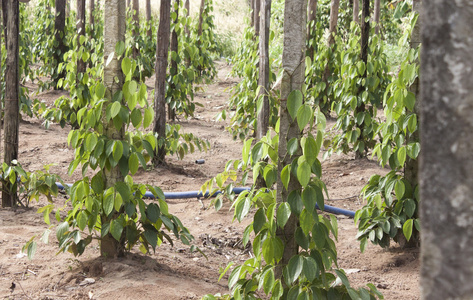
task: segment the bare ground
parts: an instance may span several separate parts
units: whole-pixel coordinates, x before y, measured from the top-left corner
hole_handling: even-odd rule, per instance
[[[197,299],[208,293],[227,293],[226,276],[218,283],[219,271],[230,261],[240,262],[248,259],[250,254],[239,246],[240,236],[251,218],[246,218],[242,224],[232,221],[232,213],[227,202],[218,213],[210,205],[210,200],[184,199],[168,201],[171,212],[177,215],[190,230],[195,238],[194,244],[200,247],[209,259],[198,253],[190,253],[188,248],[178,243],[173,247],[165,243],[154,253],[145,256],[135,249],[124,259],[108,260],[99,257],[98,244],[92,244],[81,257],[76,258],[70,253],[58,253],[57,241],[52,239],[48,245],[40,243],[34,260],[30,261],[20,253],[22,247],[32,236],[41,234],[47,227],[42,218],[36,211],[45,201],[31,203],[29,208],[0,209],[0,297],[7,299]],[[202,104],[204,108],[198,108],[194,119],[178,121],[185,130],[210,141],[211,149],[205,153],[196,153],[188,155],[181,161],[174,157],[168,157],[168,167],[138,172],[134,181],[160,186],[164,191],[181,191],[198,190],[203,183],[221,171],[228,160],[241,158],[242,143],[233,140],[230,134],[223,129],[226,123],[214,121],[214,116],[227,104],[229,95],[225,90],[236,81],[231,78],[225,78],[231,68],[222,62],[218,64],[219,76],[215,83],[203,87],[205,91],[197,94],[196,101]],[[339,266],[352,272],[348,275],[352,286],[362,286],[370,282],[376,285],[387,299],[419,299],[419,250],[402,250],[395,246],[387,250],[371,245],[361,254],[356,237],[356,228],[352,219],[342,216],[337,216],[339,223],[339,237],[337,243]],[[66,139],[70,128],[63,129],[54,124],[47,131],[38,119],[27,119],[20,123],[20,149],[19,160],[28,171],[41,169],[43,165],[54,163],[51,171],[62,176],[67,183],[80,177],[78,171],[70,177],[66,173],[74,151],[67,146]],[[354,160],[354,156],[334,156],[323,162],[323,178],[328,187],[331,200],[327,204],[352,210],[359,209],[362,205],[357,196],[371,175],[385,173],[374,160]],[[62,92],[50,91],[38,96],[48,103],[52,103]],[[55,199],[57,206],[61,206],[66,198]],[[195,159],[205,159],[205,164],[195,165]]]

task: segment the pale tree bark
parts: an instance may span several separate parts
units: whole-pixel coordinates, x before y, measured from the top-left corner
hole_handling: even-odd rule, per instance
[[[257,116],[257,128],[256,135],[257,139],[261,139],[267,133],[269,126],[270,109],[269,104],[269,99],[268,95],[269,91],[269,76],[270,72],[269,63],[269,40],[270,28],[271,6],[271,0],[261,0],[261,16],[260,25],[259,48],[259,77],[260,97],[263,97],[262,107]]]
[[[172,31],[170,48],[172,53],[173,52],[178,53],[178,36],[176,30],[175,30],[179,21],[179,12],[180,0],[175,0],[174,3],[174,11],[176,15],[176,17],[173,21],[174,25],[174,30]],[[177,63],[175,60],[171,59],[170,75],[173,77],[177,75],[178,67]],[[169,106],[168,107],[168,119],[174,121],[176,117],[175,109],[174,109]],[[171,87],[171,90],[175,89],[176,87],[174,83],[172,83],[170,89]]]
[[[330,20],[329,27],[329,36],[327,42],[327,47],[330,49],[332,48],[335,42],[335,37],[337,33],[337,29],[338,21],[339,10],[340,0],[331,0]],[[331,72],[330,67],[330,62],[332,58],[332,56],[331,51],[330,51],[328,61],[325,67],[324,72],[322,77],[322,81],[327,85],[328,85],[328,80]]]
[[[63,56],[66,51],[66,46],[64,42],[65,33],[64,28],[65,30],[65,24],[66,18],[65,14],[66,6],[66,0],[55,0],[56,9],[55,7],[56,14],[55,19],[55,39],[56,41],[55,46],[54,57],[56,64],[56,70],[58,65],[63,62]],[[57,75],[54,79],[53,85],[55,90],[57,88],[57,84],[60,78],[65,78],[65,71],[61,72],[63,73]]]
[[[94,28],[95,26],[95,18],[94,14],[95,8],[95,0],[89,0],[89,24],[93,26],[91,27]]]
[[[254,0],[254,25],[255,37],[258,37],[260,32],[260,15],[261,5],[261,1],[265,1],[263,0]]]
[[[376,25],[375,26],[375,34],[379,35],[380,23],[379,25],[380,19],[380,4],[381,0],[374,0],[374,12],[373,21],[374,21]]]
[[[189,0],[185,0],[186,17],[187,18],[189,18],[190,14],[190,2]],[[185,33],[188,39],[190,36],[190,30],[186,23],[185,29]]]
[[[421,116],[420,191],[421,199],[421,299],[436,300],[471,299],[473,294],[473,286],[471,282],[473,275],[473,164],[472,156],[473,142],[473,50],[473,40],[470,35],[473,24],[473,1],[429,0],[423,2],[422,46],[421,63],[421,93],[422,97]]]
[[[318,0],[309,0],[308,13],[308,22],[307,35],[307,39],[310,41],[314,39],[315,38],[315,34],[317,19],[317,8]],[[315,51],[315,45],[312,44],[308,46],[308,54],[311,59],[315,58],[314,57]]]
[[[133,36],[136,37],[140,35],[139,30],[140,26],[139,21],[139,0],[133,0],[133,5],[132,9],[133,17]],[[133,58],[135,58],[135,59],[140,55],[139,50],[135,43],[133,44],[135,44],[133,48]]]
[[[280,126],[278,155],[279,159],[278,164],[277,203],[287,202],[288,196],[292,191],[301,189],[301,186],[296,177],[291,175],[287,191],[285,189],[280,176],[282,169],[296,158],[302,154],[298,152],[291,156],[287,152],[287,142],[293,138],[300,138],[301,134],[296,121],[292,120],[288,112],[287,105],[287,99],[290,93],[295,90],[301,90],[304,82],[305,66],[307,0],[286,0],[284,14],[284,27],[283,56],[282,60],[283,70],[283,75],[281,83]],[[278,226],[277,235],[284,243],[284,250],[283,257],[276,271],[277,278],[281,278],[282,274],[282,267],[286,265],[292,256],[298,253],[298,246],[295,239],[295,231],[297,227],[298,220],[294,213],[291,216],[282,230]]]
[[[146,0],[146,19],[149,27],[147,31],[147,35],[150,39],[152,36],[152,27],[153,25],[151,23],[152,20],[151,15],[151,0]]]
[[[5,88],[4,121],[4,162],[11,166],[12,161],[18,159],[19,129],[19,39],[19,0],[2,0],[6,2],[6,29],[7,33],[6,46],[7,55],[6,59]],[[2,207],[13,207],[17,206],[18,196],[16,184],[14,186],[6,179],[2,188]]]
[[[250,26],[253,27],[254,25],[254,17],[255,15],[254,16],[255,1],[257,0],[248,0],[250,12]]]
[[[362,12],[361,35],[361,47],[360,60],[364,62],[365,66],[367,65],[368,56],[369,40],[370,23],[369,19],[370,13],[370,0],[362,0]],[[358,149],[355,153],[355,158],[358,159],[365,157],[365,153],[366,145],[362,149]],[[361,112],[365,112],[365,104],[363,103],[356,108],[354,114],[356,115]],[[363,141],[364,122],[358,126],[361,133],[357,140]],[[358,97],[360,97],[364,90],[364,87],[360,85],[358,91]],[[365,68],[365,71],[362,77],[365,78],[367,77],[367,68]]]
[[[165,162],[165,157],[166,151],[165,147],[166,131],[166,101],[165,97],[166,77],[166,71],[168,64],[168,51],[170,40],[170,0],[161,0],[159,24],[157,40],[156,61],[156,65],[155,70],[156,74],[154,107],[155,113],[154,127],[153,131],[158,134],[158,143],[157,150],[153,159],[154,165],[163,165]]]
[[[104,60],[107,61],[109,56],[113,55],[111,62],[104,67],[104,84],[106,88],[106,99],[112,99],[114,94],[121,91],[124,81],[124,75],[121,68],[121,59],[114,54],[117,42],[125,42],[126,9],[123,5],[123,0],[104,0]],[[108,257],[117,257],[124,256],[124,239],[117,241],[109,232],[101,241],[101,255]],[[113,186],[118,182],[123,182],[124,178],[118,166],[110,169],[104,168],[104,175],[105,187],[109,188]],[[124,140],[125,136],[125,128],[123,125],[118,131],[114,126],[113,121],[107,122],[104,119],[104,134],[108,139],[115,140]],[[105,223],[106,219],[101,221]],[[105,110],[103,114],[105,117]]]
[[[77,44],[79,48],[81,46],[80,41],[81,36],[85,35],[85,17],[86,13],[85,4],[85,0],[77,0],[76,5],[77,3],[77,12],[76,27],[78,35],[77,38]],[[77,73],[85,73],[86,69],[86,65],[84,61],[83,62],[82,57],[80,57],[77,61]]]
[[[360,23],[359,18],[359,1],[361,0],[353,0],[353,21],[357,23]]]

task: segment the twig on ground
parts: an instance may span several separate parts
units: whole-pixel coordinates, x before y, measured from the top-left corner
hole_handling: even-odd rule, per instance
[[[28,299],[32,299],[32,298],[28,296],[28,295],[23,288],[20,282],[19,281],[17,282],[20,287],[22,290],[24,294]]]

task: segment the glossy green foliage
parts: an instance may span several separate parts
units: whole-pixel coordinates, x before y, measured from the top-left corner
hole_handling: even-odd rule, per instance
[[[359,222],[358,227],[359,231],[358,238],[361,242],[361,246],[363,250],[368,240],[383,247],[388,247],[391,238],[398,242],[401,231],[408,242],[413,235],[417,236],[420,229],[418,215],[419,198],[418,191],[418,183],[415,178],[406,178],[404,171],[407,161],[412,165],[418,158],[421,150],[418,135],[419,125],[415,105],[416,99],[411,87],[419,77],[419,47],[406,52],[398,74],[388,86],[384,95],[383,103],[386,120],[378,127],[376,134],[382,137],[373,150],[373,156],[376,156],[381,166],[388,166],[391,170],[387,175],[383,176],[376,175],[371,177],[368,183],[363,189],[362,194],[367,203],[361,210],[357,211],[355,220]],[[400,49],[408,47],[411,31],[417,20],[417,15],[411,14],[410,24],[399,43]]]
[[[338,235],[338,225],[335,217],[327,217],[317,212],[316,204],[323,210],[325,196],[327,192],[325,184],[321,179],[322,170],[318,155],[322,146],[325,123],[325,116],[304,102],[301,91],[292,91],[287,100],[287,112],[298,126],[300,130],[309,129],[300,139],[294,138],[287,142],[287,154],[294,157],[293,161],[282,167],[281,180],[286,190],[291,177],[296,178],[302,187],[291,192],[283,202],[278,203],[274,186],[277,179],[279,143],[279,135],[270,131],[260,140],[255,142],[251,139],[245,141],[242,152],[242,160],[228,161],[225,171],[204,184],[201,190],[220,190],[227,194],[233,183],[227,184],[226,180],[235,181],[238,177],[238,170],[243,172],[240,184],[245,184],[248,173],[252,172],[253,178],[262,177],[267,187],[259,188],[254,187],[235,196],[229,195],[234,209],[234,218],[240,222],[248,217],[253,220],[245,229],[242,240],[244,245],[248,244],[251,238],[254,257],[239,265],[229,264],[222,274],[229,273],[228,286],[232,293],[222,296],[207,295],[203,299],[259,299],[269,297],[276,299],[368,299],[384,298],[373,285],[368,285],[368,289],[352,289],[343,270],[337,269],[337,254],[334,240]],[[282,258],[285,246],[278,233],[278,228],[284,228],[291,216],[296,217],[298,221],[294,234],[300,252],[293,256],[286,265],[282,266],[282,278],[276,278],[275,270]],[[223,200],[221,195],[215,202],[215,207],[219,209]]]

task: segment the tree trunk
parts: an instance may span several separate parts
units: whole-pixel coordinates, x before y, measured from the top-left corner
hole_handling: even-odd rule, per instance
[[[189,0],[185,0],[186,17],[187,18],[189,18],[190,14],[190,2]],[[185,33],[188,39],[190,36],[190,30],[186,22],[185,29]]]
[[[332,0],[331,3],[330,17],[329,32],[329,36],[327,42],[327,46],[330,50],[335,42],[335,37],[337,33],[337,29],[338,19],[340,0]],[[324,72],[322,77],[322,81],[325,82],[326,86],[329,84],[328,81],[331,71],[329,66],[332,58],[331,50],[329,53],[329,59],[325,67]]]
[[[150,38],[152,37],[152,27],[153,25],[151,24],[152,20],[151,15],[151,0],[146,0],[146,19],[148,23],[149,29],[148,27],[147,33],[147,37]]]
[[[65,14],[66,20],[68,16],[69,18],[70,12],[70,4],[69,0],[65,0],[66,2],[66,10]]]
[[[122,4],[122,0],[105,0],[104,5],[104,60],[107,61],[109,55],[113,55],[117,43],[121,41],[125,43],[126,9]],[[115,54],[110,63],[104,66],[104,84],[106,88],[106,98],[111,100],[114,94],[121,91],[124,81],[124,76],[121,66],[121,60]],[[107,257],[119,257],[124,256],[124,241],[117,241],[109,232],[101,241],[101,255]],[[104,167],[104,179],[106,189],[114,186],[116,182],[122,182],[124,178],[118,166],[109,170]],[[108,139],[117,140],[124,140],[125,136],[125,129],[123,125],[118,131],[114,125],[112,119],[109,123],[104,120],[104,134]],[[103,114],[105,117],[105,108]],[[102,222],[108,221],[104,219]]]
[[[5,89],[4,124],[4,162],[11,166],[12,161],[18,159],[19,127],[19,37],[19,0],[2,0],[6,2],[6,25],[7,31],[6,52],[7,50],[5,81],[6,85]],[[2,207],[16,207],[18,200],[17,187],[16,183],[12,185],[8,180],[5,180],[2,192]]]
[[[361,49],[360,58],[364,63],[366,67],[367,64],[368,57],[369,39],[370,23],[369,19],[370,11],[370,0],[362,0],[362,14],[361,37]],[[365,157],[365,153],[366,145],[362,149],[358,149],[355,153],[355,158],[358,159]],[[355,116],[360,112],[365,112],[365,104],[363,103],[356,108],[354,112]],[[361,143],[363,140],[364,122],[358,128],[360,129],[361,133],[358,139]],[[360,85],[358,91],[358,97],[360,97],[364,90],[364,87]],[[365,71],[362,77],[365,78],[367,77],[367,68],[365,68]]]
[[[255,1],[257,0],[248,0],[249,4],[250,12],[250,26],[253,27],[254,25],[254,19],[255,13],[254,15],[255,7]]]
[[[270,72],[269,65],[269,41],[270,27],[271,5],[271,0],[261,0],[261,7],[260,32],[259,41],[259,76],[260,96],[263,97],[263,101],[261,109],[257,115],[257,133],[256,135],[257,139],[261,139],[267,133],[269,126],[270,109],[269,104],[269,99],[268,95],[269,91],[269,76]]]
[[[78,33],[77,40],[77,44],[79,48],[81,45],[80,40],[81,36],[85,35],[85,17],[86,13],[85,6],[85,0],[77,0],[76,5],[77,3],[77,11],[76,28]],[[77,61],[77,72],[78,74],[83,73],[85,73],[86,69],[86,65],[80,56]]]
[[[199,15],[198,36],[200,36],[202,35],[203,27],[203,17],[205,5],[205,0],[201,0],[200,11]]]
[[[93,29],[95,26],[95,19],[94,15],[95,7],[95,0],[89,0],[89,23],[92,27]]]
[[[133,35],[135,38],[139,36],[140,34],[140,30],[139,32],[140,27],[139,20],[139,0],[133,0],[133,26]],[[136,43],[134,43],[133,52],[133,58],[136,59],[140,54],[140,50],[136,45]]]
[[[176,30],[179,21],[178,16],[179,18],[179,12],[180,0],[175,0],[174,3],[174,11],[176,15],[176,17],[173,21],[174,25],[174,29],[172,32],[171,39],[171,43],[170,47],[172,52],[178,53],[178,36]],[[171,63],[170,74],[173,78],[176,74],[177,76],[178,67],[177,63],[175,60],[171,59]],[[176,117],[175,109],[168,106],[168,119],[174,121]],[[174,90],[176,88],[174,83],[172,83],[171,86],[171,90]]]
[[[317,8],[318,0],[309,0],[308,15],[308,20],[307,39],[310,41],[316,38],[315,34],[317,19]],[[314,59],[315,51],[315,45],[311,43],[308,47],[308,53],[309,57],[313,60]]]
[[[165,157],[166,151],[165,147],[166,131],[166,101],[165,97],[166,77],[166,71],[168,63],[168,51],[170,40],[170,0],[161,0],[160,14],[157,41],[156,65],[155,70],[156,74],[154,107],[155,111],[155,118],[153,131],[158,134],[158,144],[156,153],[153,159],[154,165],[161,165],[165,163]]]
[[[353,21],[357,23],[360,23],[359,18],[359,1],[361,0],[353,0]]]
[[[421,228],[422,235],[421,250],[421,299],[436,300],[471,299],[473,292],[471,281],[473,277],[473,220],[472,216],[473,198],[473,161],[471,157],[473,146],[473,125],[472,120],[473,104],[473,42],[470,29],[473,28],[473,5],[472,1],[429,0],[423,2],[422,46],[421,63],[421,94],[423,98],[421,108],[421,156],[420,160]]]
[[[287,142],[293,138],[300,138],[301,134],[296,121],[291,118],[288,112],[286,101],[290,93],[295,90],[301,90],[304,82],[305,74],[305,64],[306,32],[307,0],[285,0],[284,21],[284,45],[282,62],[283,68],[283,74],[281,86],[280,125],[278,157],[279,155],[278,168],[277,195],[277,203],[287,202],[288,196],[292,190],[300,190],[301,186],[296,177],[291,175],[287,191],[283,186],[280,175],[283,168],[292,162],[296,157],[301,155],[300,151],[292,156],[287,153]],[[291,216],[283,229],[277,229],[277,236],[284,242],[284,250],[283,257],[276,270],[276,274],[278,278],[282,278],[282,268],[287,264],[292,256],[298,253],[298,246],[295,239],[295,231],[297,227],[298,220],[294,213]]]
[[[261,1],[265,1],[263,0],[255,0],[254,9],[254,21],[255,39],[256,37],[256,40],[260,33],[260,17]]]
[[[56,71],[59,64],[63,62],[63,56],[66,51],[66,46],[64,42],[65,34],[65,25],[66,17],[65,13],[66,7],[66,0],[55,0],[56,9],[55,7],[56,12],[55,21],[55,39],[57,43],[54,44],[55,49],[54,54],[54,58],[56,65]],[[54,89],[57,89],[57,84],[60,78],[65,78],[65,70],[60,74],[56,74],[56,76],[53,76],[53,80]]]
[[[3,0],[0,0],[0,11],[1,9],[0,16],[0,71],[2,68],[2,45],[3,29],[4,20],[3,15]],[[3,118],[0,117],[0,142],[1,140],[1,131],[3,126],[2,125]],[[4,82],[2,81],[0,81],[0,91],[3,90],[3,86]],[[1,142],[0,144],[0,154],[1,152]],[[0,98],[1,100],[1,96],[0,94]],[[1,114],[1,110],[0,108],[0,112]]]
[[[375,26],[375,34],[377,34],[378,36],[379,32],[380,24],[379,25],[380,19],[380,0],[374,0],[374,14],[373,21],[374,21],[376,25]]]

